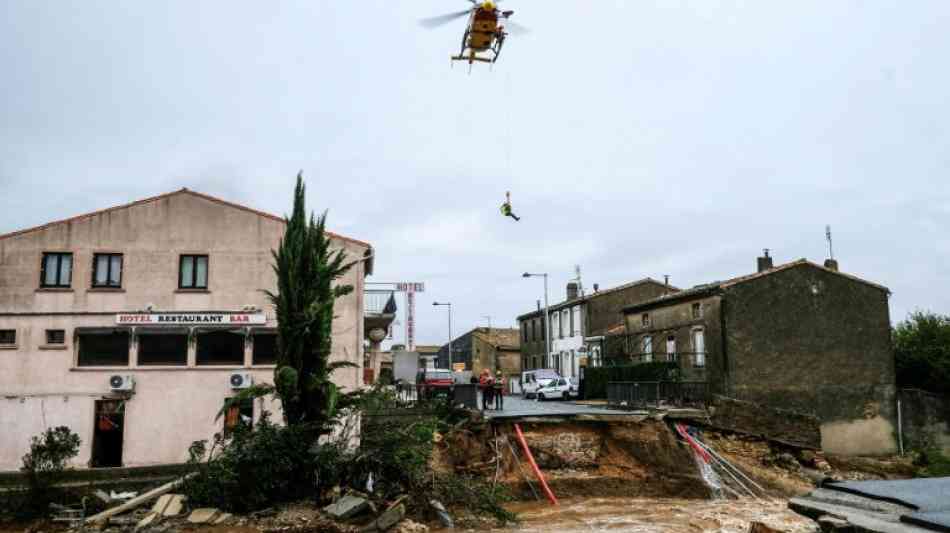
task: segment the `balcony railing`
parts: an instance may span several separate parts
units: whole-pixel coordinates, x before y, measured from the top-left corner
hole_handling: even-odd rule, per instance
[[[395,296],[395,291],[389,290],[375,290],[371,289],[364,292],[364,312],[367,314],[375,314],[379,315],[386,314],[395,314],[397,308]]]
[[[608,407],[623,409],[633,409],[683,407],[702,407],[706,405],[708,397],[708,386],[706,382],[676,382],[655,381],[651,382],[607,382],[607,393]]]
[[[613,364],[620,364],[656,362],[679,362],[681,368],[705,368],[708,352],[677,352],[672,354],[662,353],[641,353],[622,354],[606,357]]]

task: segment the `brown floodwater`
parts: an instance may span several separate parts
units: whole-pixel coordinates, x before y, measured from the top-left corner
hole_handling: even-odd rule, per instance
[[[561,500],[558,507],[536,502],[517,502],[508,507],[519,514],[521,523],[508,531],[533,532],[589,532],[593,531],[634,532],[694,533],[702,531],[747,533],[751,522],[758,521],[775,529],[788,533],[811,533],[819,531],[814,522],[789,510],[785,500],[762,501],[752,500],[697,500],[642,498],[572,498]]]

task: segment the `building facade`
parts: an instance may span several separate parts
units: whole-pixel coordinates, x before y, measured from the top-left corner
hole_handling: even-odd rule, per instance
[[[497,328],[477,327],[452,341],[452,367],[449,363],[449,353],[448,344],[444,345],[439,349],[437,357],[437,368],[451,368],[455,365],[465,365],[463,370],[472,372],[476,376],[484,369],[489,369],[493,374],[499,369],[507,376],[519,375],[521,371],[520,356],[519,333],[517,329],[507,328]]]
[[[518,317],[521,340],[522,367],[526,370],[541,368],[553,368],[566,377],[579,377],[580,367],[588,362],[595,365],[602,363],[603,339],[609,332],[623,327],[623,309],[628,305],[649,300],[664,294],[676,292],[677,288],[650,278],[646,278],[602,291],[595,284],[593,293],[586,295],[580,294],[578,284],[568,283],[565,301],[549,306],[550,315],[546,321],[543,308]],[[546,324],[550,324],[550,334],[551,352],[546,354],[544,333]]]
[[[773,268],[770,257],[762,257],[756,274],[696,287],[625,308],[627,343],[634,361],[677,361],[685,380],[706,381],[712,393],[816,415],[821,419],[822,446],[829,452],[852,454],[867,453],[890,453],[896,450],[895,375],[890,336],[889,293],[888,288],[837,271],[837,263],[829,262],[827,267],[801,260]]]
[[[271,382],[275,363],[276,325],[273,309],[261,289],[276,290],[270,250],[277,248],[285,227],[284,219],[187,190],[180,191],[34,228],[0,236],[0,428],[0,470],[16,470],[32,436],[54,426],[69,426],[83,441],[74,466],[136,466],[184,462],[191,442],[209,438],[229,425],[254,421],[265,408],[280,419],[279,404],[265,399],[229,411],[221,421],[215,419],[226,398],[251,382]],[[355,389],[362,384],[364,343],[363,282],[372,269],[372,249],[367,243],[332,234],[331,243],[356,263],[340,282],[354,286],[354,291],[336,301],[331,360],[352,362],[356,367],[337,370],[333,379],[345,389]]]

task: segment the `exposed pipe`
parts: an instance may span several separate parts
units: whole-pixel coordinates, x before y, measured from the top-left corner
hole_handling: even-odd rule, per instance
[[[558,501],[546,482],[546,481],[534,458],[530,451],[519,424],[514,424],[516,435],[529,463],[540,483],[549,501],[554,505],[558,505]]]
[[[898,392],[897,399],[897,415],[898,435],[899,453],[902,457],[904,454],[903,436],[902,423],[902,413],[901,407],[900,392]]]

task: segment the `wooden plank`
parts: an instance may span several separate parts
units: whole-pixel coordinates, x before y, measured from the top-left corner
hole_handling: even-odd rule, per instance
[[[91,524],[105,521],[114,516],[136,508],[173,490],[179,487],[186,480],[194,476],[198,473],[192,473],[160,486],[144,494],[134,498],[123,504],[113,508],[106,510],[86,519],[86,523]]]

